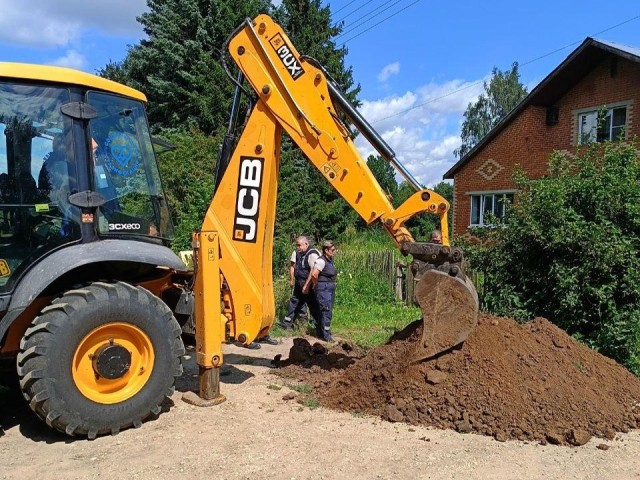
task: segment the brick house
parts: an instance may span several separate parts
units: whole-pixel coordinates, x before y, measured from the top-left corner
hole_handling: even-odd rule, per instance
[[[587,38],[516,107],[471,150],[445,173],[443,179],[454,179],[453,236],[464,235],[470,227],[485,225],[484,216],[488,211],[501,217],[504,211],[504,201],[512,200],[515,189],[512,177],[516,165],[520,165],[532,179],[546,175],[550,152],[557,150],[575,151],[577,146],[587,142],[618,138],[622,134],[625,138],[640,137],[640,120],[634,120],[634,107],[640,100],[640,49],[603,41]]]

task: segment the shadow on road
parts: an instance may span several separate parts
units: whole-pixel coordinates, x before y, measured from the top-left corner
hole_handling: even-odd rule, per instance
[[[36,442],[44,442],[48,444],[62,442],[67,443],[71,443],[79,439],[66,436],[48,427],[44,421],[40,420],[30,408],[18,389],[0,387],[0,436],[14,428],[18,428],[22,435]]]
[[[16,388],[7,388],[0,386],[0,442],[8,440],[2,438],[5,434],[17,428],[21,435],[35,442],[44,442],[48,444],[63,442],[68,443],[85,439],[81,437],[71,437],[58,432],[45,424],[30,408],[16,385]],[[222,384],[241,384],[256,375],[243,367],[248,366],[271,367],[271,358],[259,357],[257,352],[253,351],[248,356],[241,353],[230,353],[224,356],[225,364],[221,367],[220,380]],[[198,393],[198,367],[195,361],[195,355],[192,347],[188,347],[187,351],[183,359],[183,374],[176,380],[175,387],[178,392],[194,391]],[[162,412],[167,412],[175,405],[173,400],[167,399],[162,406]],[[156,418],[152,416],[146,422],[152,421]],[[260,352],[264,355],[269,355],[265,352]],[[100,436],[94,441],[100,441]]]

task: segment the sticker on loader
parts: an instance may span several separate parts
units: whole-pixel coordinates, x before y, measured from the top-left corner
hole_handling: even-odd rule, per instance
[[[280,34],[278,32],[270,41],[271,44],[276,51],[276,53],[282,62],[285,68],[294,80],[297,80],[305,72],[300,63],[294,54],[291,47],[287,45],[287,44]]]
[[[106,154],[105,166],[113,173],[123,176],[131,176],[137,171],[140,164],[140,153],[137,146],[137,142],[129,135],[125,133],[116,132],[111,134],[106,140],[104,145]]]
[[[5,277],[10,275],[11,273],[9,266],[6,260],[0,259],[0,277]]]
[[[342,169],[338,163],[334,161],[325,163],[322,167],[322,171],[326,177],[328,177],[331,181],[335,179],[339,176]]]

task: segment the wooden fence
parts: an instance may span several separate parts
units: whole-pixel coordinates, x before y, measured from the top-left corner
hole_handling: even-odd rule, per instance
[[[346,250],[340,252],[340,262],[351,271],[370,271],[386,281],[394,291],[396,298],[409,306],[414,304],[413,296],[415,283],[413,275],[409,267],[410,257],[404,257],[396,250],[365,251],[351,250]],[[475,287],[480,296],[482,292],[483,273],[469,268],[467,274]]]
[[[413,291],[413,276],[407,267],[408,263],[408,257],[404,257],[396,250],[365,251],[351,250],[340,251],[340,261],[349,271],[368,271],[373,273],[380,278],[384,279],[395,293],[396,298],[404,302],[408,305],[412,305]]]

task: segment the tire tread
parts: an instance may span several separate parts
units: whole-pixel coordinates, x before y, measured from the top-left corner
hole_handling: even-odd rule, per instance
[[[123,429],[133,426],[138,429],[146,418],[159,415],[161,406],[175,391],[175,379],[182,375],[182,356],[186,353],[180,336],[181,330],[172,313],[164,302],[142,287],[132,285],[122,282],[94,282],[86,287],[70,290],[42,310],[26,331],[21,341],[17,362],[20,387],[31,409],[50,426],[70,436],[80,435],[93,439],[99,435],[108,434],[115,435]],[[66,403],[54,398],[56,394],[51,385],[52,380],[46,377],[45,372],[48,360],[49,346],[58,340],[56,333],[72,321],[71,316],[85,306],[102,300],[108,302],[131,302],[150,307],[157,312],[163,312],[157,316],[160,330],[171,332],[173,339],[171,343],[171,354],[174,365],[170,371],[171,378],[170,386],[164,389],[162,397],[148,405],[147,411],[132,418],[123,418],[119,421],[106,427],[89,419],[79,420],[73,411],[59,411],[53,406]]]

